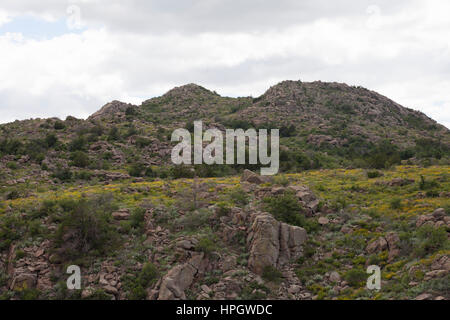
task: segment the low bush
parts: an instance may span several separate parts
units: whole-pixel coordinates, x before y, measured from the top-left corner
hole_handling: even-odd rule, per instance
[[[279,270],[272,266],[265,266],[263,270],[262,277],[264,280],[276,283],[278,283],[280,282],[282,278],[282,274]]]
[[[365,281],[367,280],[368,276],[368,275],[363,269],[356,268],[354,269],[348,270],[344,276],[344,278],[348,283],[350,286],[354,287],[358,287],[362,286]]]
[[[390,208],[394,210],[398,210],[401,209],[402,206],[401,199],[397,198],[395,198],[390,201]]]
[[[414,254],[419,257],[424,257],[437,251],[442,249],[446,249],[450,248],[450,243],[448,239],[447,234],[445,227],[435,228],[429,225],[424,225],[417,230],[417,236],[419,243],[415,246],[414,250]]]
[[[88,166],[90,162],[89,158],[87,154],[81,151],[74,151],[76,152],[72,153],[71,158],[72,162],[71,165],[82,168],[84,168]]]
[[[248,204],[249,202],[249,197],[246,192],[239,187],[237,187],[231,191],[229,195],[231,200],[232,201],[238,206],[242,207]]]
[[[383,175],[382,172],[381,172],[377,170],[372,170],[367,172],[367,177],[370,179],[379,177]]]
[[[215,240],[208,236],[206,236],[201,238],[200,238],[195,248],[196,250],[197,251],[205,253],[206,255],[210,255],[213,252],[217,250],[217,248],[216,244],[214,240]]]
[[[61,203],[61,205],[65,212],[60,218],[61,222],[59,226],[55,237],[56,239],[55,243],[61,256],[71,259],[92,253],[99,254],[103,254],[107,252],[118,244],[118,234],[116,229],[110,222],[112,212],[115,208],[112,203],[112,196],[104,195],[87,198],[83,198],[79,200],[67,200]]]

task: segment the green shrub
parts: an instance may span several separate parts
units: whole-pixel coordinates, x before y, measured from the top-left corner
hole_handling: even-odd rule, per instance
[[[143,176],[143,172],[145,169],[145,168],[144,164],[140,163],[133,163],[129,169],[128,170],[129,175],[133,177],[141,177]]]
[[[285,192],[284,194],[276,196],[270,197],[265,198],[264,201],[266,210],[273,215],[277,220],[285,222],[292,225],[296,225],[301,226],[305,224],[305,218],[303,215],[303,209],[300,204],[298,199],[293,192]]]
[[[193,178],[194,176],[194,172],[192,169],[192,167],[184,165],[175,165],[169,168],[169,176],[174,179],[185,178]]]
[[[390,201],[390,205],[391,209],[396,210],[402,209],[401,208],[402,206],[401,199],[397,198],[395,198]]]
[[[51,133],[49,134],[47,134],[45,138],[45,141],[48,148],[54,147],[57,144],[58,140],[58,139],[55,134]]]
[[[14,200],[20,198],[20,194],[17,190],[14,190],[10,191],[10,192],[6,194],[6,200]]]
[[[0,251],[4,250],[9,248],[10,244],[14,241],[22,238],[25,234],[26,221],[19,215],[5,215],[0,217]]]
[[[85,299],[88,300],[111,300],[112,298],[112,296],[110,294],[106,293],[104,289],[96,289]]]
[[[419,257],[423,257],[427,255],[435,252],[442,249],[446,249],[450,248],[445,227],[435,228],[429,225],[424,225],[417,230],[417,235],[419,242],[415,247],[414,251],[415,255]]]
[[[112,212],[115,208],[112,204],[112,196],[103,195],[87,198],[83,198],[79,200],[66,200],[60,204],[65,209],[65,213],[61,216],[61,223],[58,228],[55,243],[59,248],[60,253],[68,258],[76,258],[91,253],[96,253],[103,254],[116,246],[118,239],[118,234],[116,229],[110,222]]]
[[[72,165],[77,167],[84,168],[88,166],[90,162],[89,158],[87,154],[81,151],[76,151],[71,155]]]
[[[239,187],[237,187],[232,190],[229,195],[231,200],[237,205],[240,206],[244,206],[248,204],[249,202],[249,197],[246,192]]]
[[[16,291],[16,295],[18,296],[20,300],[36,300],[39,298],[40,292],[40,291],[34,288],[26,288]]]
[[[197,250],[195,251],[203,252],[207,255],[208,255],[217,250],[217,247],[215,243],[210,237],[206,236],[201,238],[200,238],[195,248]]]
[[[367,173],[367,177],[370,178],[370,179],[379,177],[383,175],[382,172],[381,172],[377,170],[371,170],[373,171],[368,171]]]
[[[363,285],[363,281],[364,282],[367,280],[368,276],[366,272],[362,269],[356,268],[354,269],[348,270],[344,276],[344,278],[348,283],[350,286],[355,287],[359,287]]]
[[[116,127],[112,127],[109,131],[107,139],[109,140],[107,141],[115,141],[120,140],[120,136],[119,129]]]
[[[137,229],[141,230],[144,227],[145,217],[146,210],[142,208],[137,208],[133,210],[130,216],[130,223],[131,227]]]
[[[127,298],[131,300],[143,300],[147,298],[147,288],[156,283],[158,279],[159,275],[159,270],[154,264],[150,263],[145,263],[141,271],[136,275],[128,274],[122,277],[122,282],[124,283],[124,287],[127,292]]]
[[[73,175],[69,168],[64,168],[59,165],[58,165],[56,169],[52,175],[52,177],[56,178],[64,182],[65,181],[69,181],[72,179],[72,175]]]
[[[294,193],[289,191],[281,195],[270,197],[268,197],[263,200],[264,204],[264,208],[270,213],[278,220],[287,223],[291,225],[299,226],[305,228],[307,232],[312,233],[316,232],[319,228],[318,222],[314,219],[307,219],[304,214],[304,210]]]
[[[88,171],[82,171],[75,173],[75,179],[84,180],[88,181],[89,180],[91,179],[92,175],[92,173]]]
[[[429,190],[435,188],[439,188],[440,186],[438,182],[434,180],[426,180],[421,174],[419,185],[420,190]]]
[[[81,151],[85,150],[87,143],[87,141],[84,136],[79,136],[75,138],[74,138],[69,145],[69,149],[72,151]]]
[[[272,266],[265,266],[263,270],[262,277],[264,279],[271,282],[278,283],[281,281],[282,277],[282,273],[274,267]]]
[[[278,175],[276,176],[275,176],[273,181],[275,185],[276,184],[281,185],[286,187],[287,186],[289,185],[289,179],[284,175]]]
[[[61,121],[56,121],[54,124],[54,129],[57,130],[61,130],[65,128],[65,124]]]
[[[226,216],[231,212],[231,208],[229,206],[226,202],[220,202],[218,203],[217,204],[217,214],[219,217]]]
[[[184,230],[189,231],[195,231],[208,225],[212,214],[211,213],[210,211],[201,209],[203,210],[193,211],[195,212],[190,212],[179,218],[175,221],[175,225],[180,227]]]
[[[14,170],[18,169],[18,166],[16,162],[11,162],[13,161],[9,162],[6,165],[6,167],[12,170]]]
[[[127,298],[130,300],[145,300],[147,297],[147,291],[142,286],[138,285],[136,286],[131,288],[128,293]]]
[[[19,260],[25,257],[25,252],[23,250],[19,249],[18,251],[17,249],[15,256],[17,261],[18,260]]]
[[[139,281],[141,285],[145,288],[146,288],[155,283],[159,275],[159,273],[158,269],[154,264],[150,263],[145,263],[141,272],[139,276]]]

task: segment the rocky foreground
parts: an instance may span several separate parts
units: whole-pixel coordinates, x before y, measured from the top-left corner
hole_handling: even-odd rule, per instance
[[[40,192],[33,196],[3,202],[0,215],[2,243],[0,259],[0,296],[4,299],[301,299],[449,299],[449,236],[450,224],[448,167],[400,167],[392,171],[380,172],[379,178],[368,178],[363,170],[343,170],[315,171],[266,179],[246,170],[241,178],[188,179],[165,181],[159,180],[76,187],[59,192]],[[382,269],[382,290],[373,291],[367,289],[365,267],[375,264]],[[82,276],[82,289],[67,290],[67,265],[80,265]],[[438,194],[427,192],[420,177],[441,190]],[[91,216],[91,212],[106,216],[104,221]],[[81,224],[86,220],[97,229]],[[402,196],[399,204],[394,195]],[[82,211],[86,203],[90,210]]]

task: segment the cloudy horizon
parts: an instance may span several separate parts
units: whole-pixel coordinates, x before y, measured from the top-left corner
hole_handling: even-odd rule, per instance
[[[270,87],[283,80],[341,82],[374,90],[406,107],[421,111],[450,129],[450,21],[446,15],[450,10],[450,2],[442,0],[389,1],[343,0],[338,2],[281,0],[274,3],[257,0],[238,1],[222,0],[160,1],[76,0],[68,1],[46,0],[39,1],[3,0],[0,6],[0,123],[32,118],[63,117],[70,115],[85,119],[109,101],[116,100],[138,104],[147,99],[164,94],[173,87],[189,83],[195,83],[224,96],[259,96]]]

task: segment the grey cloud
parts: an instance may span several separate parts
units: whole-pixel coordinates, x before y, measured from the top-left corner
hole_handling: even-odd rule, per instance
[[[72,4],[80,7],[83,19],[90,23],[105,26],[111,30],[138,33],[166,33],[170,32],[181,33],[216,32],[226,33],[235,32],[261,32],[267,30],[275,30],[293,25],[304,24],[322,18],[352,17],[356,16],[363,17],[367,15],[366,9],[373,4],[373,0],[345,0],[339,1],[317,0],[279,0],[275,1],[257,0],[246,0],[242,1],[232,0],[140,0],[122,1],[116,0],[76,1],[64,2],[53,0],[43,0],[38,2],[22,0],[4,0],[0,6],[5,9],[18,13],[30,12],[38,14],[50,14],[56,17],[65,17],[68,5]],[[375,3],[385,11],[391,13],[403,8],[409,2],[405,0],[394,1],[380,0]]]

